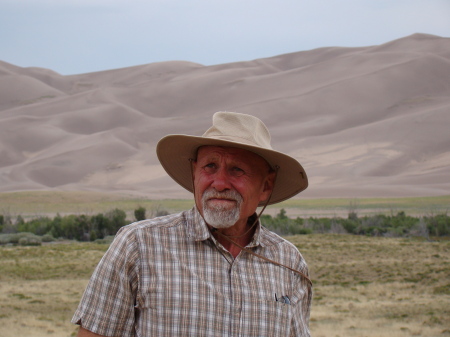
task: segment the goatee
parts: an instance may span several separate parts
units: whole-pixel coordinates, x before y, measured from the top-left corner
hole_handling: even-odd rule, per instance
[[[242,201],[242,197],[236,190],[228,190],[223,192],[219,192],[211,188],[204,191],[201,202],[202,202],[203,216],[206,222],[211,226],[215,228],[227,228],[231,227],[239,220]],[[234,206],[227,205],[227,203],[207,203],[210,198],[225,199],[230,200],[235,203]]]

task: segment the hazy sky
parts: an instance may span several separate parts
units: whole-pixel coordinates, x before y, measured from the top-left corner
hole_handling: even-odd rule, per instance
[[[380,44],[418,32],[450,37],[450,0],[0,0],[0,60],[22,67],[34,66],[51,69],[62,74],[76,74],[171,60],[183,60],[208,65],[255,59],[328,46],[363,46]]]

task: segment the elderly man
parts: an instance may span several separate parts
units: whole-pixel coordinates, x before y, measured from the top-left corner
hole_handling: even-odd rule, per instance
[[[256,208],[285,200],[307,188],[307,177],[301,165],[294,158],[271,149],[269,132],[263,122],[253,116],[228,112],[217,112],[213,118],[213,126],[202,136],[170,135],[161,139],[157,146],[158,157],[166,172],[180,185],[194,193],[195,208],[178,214],[138,222],[122,228],[94,272],[72,321],[81,326],[77,336],[309,336],[309,318],[312,292],[306,263],[296,247],[260,225]]]

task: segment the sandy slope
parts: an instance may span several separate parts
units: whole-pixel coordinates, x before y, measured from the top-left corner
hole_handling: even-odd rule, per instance
[[[271,130],[274,148],[295,156],[305,167],[310,179],[310,186],[303,197],[428,196],[450,195],[450,39],[421,34],[415,34],[383,45],[359,48],[324,48],[251,61],[209,66],[185,62],[164,62],[87,74],[62,76],[48,69],[22,68],[0,61],[0,192],[37,189],[92,190],[134,193],[154,197],[186,197],[190,196],[169,179],[158,164],[154,150],[157,140],[168,133],[201,134],[210,125],[212,113],[223,110],[254,114],[264,120]]]

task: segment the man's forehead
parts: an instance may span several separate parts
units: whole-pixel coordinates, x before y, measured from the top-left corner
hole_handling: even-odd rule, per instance
[[[208,145],[199,147],[197,151],[197,160],[205,159],[212,159],[219,158],[223,156],[226,156],[234,160],[238,160],[242,162],[246,162],[253,165],[256,164],[261,163],[261,165],[267,165],[268,168],[270,168],[269,164],[264,158],[253,152],[240,148],[232,147],[212,146]]]

